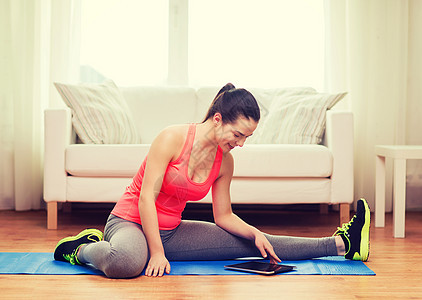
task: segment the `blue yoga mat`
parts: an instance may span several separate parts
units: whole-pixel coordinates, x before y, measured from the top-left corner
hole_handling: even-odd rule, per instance
[[[55,261],[52,253],[0,253],[0,274],[22,274],[45,275],[79,275],[83,274],[92,275],[103,275],[103,273],[88,265],[84,266],[72,265],[66,262]],[[309,260],[291,261],[283,261],[282,263],[288,265],[293,265],[297,267],[296,271],[280,274],[299,275],[375,275],[375,273],[371,270],[361,261],[352,261],[344,259],[343,257],[336,256]],[[238,263],[239,260],[224,261],[176,261],[170,262],[171,266],[171,271],[170,275],[248,275],[246,273],[224,269],[224,265]]]

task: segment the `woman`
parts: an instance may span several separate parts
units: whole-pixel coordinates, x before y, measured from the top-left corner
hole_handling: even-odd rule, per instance
[[[68,261],[73,264],[81,264],[90,263],[110,278],[128,278],[138,276],[145,269],[146,276],[161,276],[165,273],[170,273],[170,260],[221,260],[260,255],[274,263],[281,262],[280,257],[286,260],[304,259],[342,254],[351,259],[367,260],[369,252],[369,207],[364,199],[359,200],[357,212],[352,221],[336,231],[335,236],[317,239],[267,235],[247,224],[232,212],[229,189],[233,174],[234,161],[230,151],[237,146],[242,147],[248,137],[252,136],[260,118],[260,111],[254,96],[244,89],[237,89],[231,84],[227,84],[218,93],[211,105],[203,122],[199,124],[177,125],[166,128],[157,136],[139,170],[111,213],[106,225],[103,242],[101,232],[95,229],[87,229],[76,236],[63,239],[57,245],[54,256],[56,260]],[[181,215],[187,201],[201,200],[208,192],[212,185],[212,190],[214,223],[198,221],[181,221]]]

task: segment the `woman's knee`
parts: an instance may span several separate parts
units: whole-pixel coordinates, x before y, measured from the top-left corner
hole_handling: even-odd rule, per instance
[[[107,277],[112,278],[131,278],[139,276],[142,272],[147,262],[147,254],[139,253],[132,253],[124,251],[113,252],[112,250],[108,263],[104,266],[103,271]]]

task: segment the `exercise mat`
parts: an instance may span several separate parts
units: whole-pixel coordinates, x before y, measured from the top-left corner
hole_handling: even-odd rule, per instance
[[[100,271],[89,265],[80,266],[71,264],[67,262],[55,261],[53,257],[53,253],[26,253],[4,252],[0,254],[0,274],[21,274],[44,275],[105,275]],[[308,260],[290,261],[283,261],[282,264],[296,266],[296,270],[286,273],[279,274],[282,275],[374,275],[376,274],[361,261],[351,261],[339,256],[334,256]],[[229,264],[238,263],[240,260],[227,260],[223,261],[171,261],[171,271],[170,275],[248,275],[249,273],[234,271],[225,269],[224,266]]]

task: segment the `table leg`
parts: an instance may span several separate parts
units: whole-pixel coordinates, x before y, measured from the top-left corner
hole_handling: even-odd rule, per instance
[[[375,201],[375,227],[385,227],[385,182],[386,178],[385,173],[385,157],[376,155],[376,178]]]
[[[387,157],[385,157],[385,172],[386,176],[385,181],[386,188],[385,189],[385,210],[388,211],[393,211],[393,186],[394,166],[394,160]]]
[[[394,159],[394,206],[393,210],[394,232],[394,238],[405,238],[405,222],[406,184],[406,159]]]

